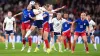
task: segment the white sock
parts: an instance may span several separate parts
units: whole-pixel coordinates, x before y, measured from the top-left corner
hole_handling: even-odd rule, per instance
[[[93,44],[93,45],[96,50],[97,48],[96,43]]]
[[[61,42],[58,42],[59,50],[60,51],[62,51],[62,47]]]
[[[46,50],[46,46],[44,41],[43,44],[43,49]]]
[[[30,30],[28,30],[25,36],[25,38],[26,38],[30,35],[32,31]]]
[[[12,47],[15,48],[15,43],[13,39],[12,40]]]
[[[5,40],[5,47],[8,48],[8,40]]]
[[[40,45],[41,40],[42,36],[38,36],[38,45]]]
[[[84,49],[86,50],[85,43],[84,45]]]
[[[51,37],[50,44],[50,48],[51,50],[54,44],[52,43],[54,42],[53,37]]]
[[[54,46],[54,42],[55,44],[54,39],[55,38],[50,38],[52,39],[52,46]]]

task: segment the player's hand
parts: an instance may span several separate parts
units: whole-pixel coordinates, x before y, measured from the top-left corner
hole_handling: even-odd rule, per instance
[[[32,20],[32,17],[29,13],[29,16]]]
[[[63,9],[67,6],[62,6],[61,8]]]
[[[16,15],[12,16],[15,17],[16,17]]]

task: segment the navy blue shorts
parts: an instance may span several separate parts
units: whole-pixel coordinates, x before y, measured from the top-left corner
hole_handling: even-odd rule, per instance
[[[42,23],[43,25],[43,20],[35,20],[32,25],[37,27],[38,28],[43,28]]]
[[[54,31],[53,26],[52,22],[51,24],[50,22],[50,32]]]
[[[10,34],[8,35],[13,34],[14,34],[14,31],[12,30],[9,31],[5,30],[5,34]]]
[[[94,33],[90,33],[90,37],[92,35],[94,35]],[[85,34],[88,36],[88,33]]]
[[[62,34],[58,32],[54,32],[54,35],[57,36],[58,36]]]

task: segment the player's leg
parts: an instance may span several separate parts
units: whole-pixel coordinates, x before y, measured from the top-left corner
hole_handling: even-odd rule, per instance
[[[71,34],[70,29],[67,33],[67,37],[69,46],[69,50],[71,50]]]
[[[52,48],[56,51],[57,51],[55,47],[54,35],[54,32],[52,22],[50,25],[50,39],[51,37],[50,42],[50,49],[52,49]]]
[[[72,46],[72,53],[74,53],[75,46],[76,44],[76,40],[78,39],[79,33],[75,32],[74,35],[74,40]]]
[[[14,34],[12,30],[11,33],[12,34],[10,34],[12,42],[12,49],[15,49],[15,43],[13,37],[14,39]]]
[[[26,27],[26,32],[30,31],[29,33],[30,33],[28,36],[28,43],[29,43],[29,48],[28,48],[28,51],[27,51],[28,53],[31,52],[31,49],[32,49],[32,37],[30,35],[31,34],[31,31],[33,31],[34,30],[34,28],[30,28],[30,24],[27,24],[25,26]],[[25,37],[26,37],[27,33],[26,34]],[[30,30],[32,30],[30,31]]]
[[[8,49],[8,39],[9,35],[7,30],[5,33],[5,38],[6,36],[5,41],[5,49]]]
[[[66,41],[67,43],[66,38],[66,32],[63,32],[62,34],[63,42],[65,50],[64,50],[65,52],[67,48],[67,44]]]
[[[28,38],[32,31],[34,31],[34,30],[36,26],[33,25],[29,28],[31,29],[28,29],[25,35],[25,38]]]
[[[59,35],[58,38],[58,40],[59,52],[62,52],[62,36]]]
[[[44,29],[40,28],[38,34],[37,40],[36,47],[34,51],[35,52],[39,51],[40,45],[42,38],[43,30]]]
[[[93,44],[95,50],[97,50],[97,47],[94,39],[94,35],[92,35],[90,36]]]
[[[43,38],[45,43],[44,46],[46,47],[47,51],[45,52],[50,53],[51,52],[48,39],[49,33],[50,32],[49,23],[47,23],[43,25]]]
[[[57,50],[55,47],[55,43],[54,36],[54,32],[52,30],[50,33],[50,39],[51,37],[50,42],[50,47],[51,51],[53,48],[56,52]]]
[[[25,28],[25,24],[23,22],[21,26],[21,27],[22,39],[22,43],[23,45],[21,50],[22,52],[25,48],[26,46],[26,40],[24,39],[25,37],[26,32]]]
[[[71,50],[71,37],[67,37],[69,46],[69,50]]]
[[[48,36],[48,32],[44,31],[43,38],[46,46],[47,52],[48,54],[50,52],[49,45]]]
[[[37,20],[37,25],[35,26],[37,26],[39,30],[38,35],[38,37],[35,50],[34,52],[37,52],[39,50],[40,44],[42,38],[43,32],[43,25],[42,27],[43,23],[43,20]]]
[[[88,45],[86,33],[81,33],[82,38],[84,42],[86,49],[86,53],[90,53],[88,51]]]
[[[22,43],[23,45],[21,50],[22,52],[25,48],[26,46],[26,42],[25,38],[24,40],[26,31],[22,29],[21,28],[22,38]]]

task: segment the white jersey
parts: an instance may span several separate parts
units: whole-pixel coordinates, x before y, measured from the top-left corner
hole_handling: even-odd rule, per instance
[[[10,18],[9,17],[5,17],[4,23],[6,23],[5,30],[9,30],[8,31],[15,29],[13,27],[13,22],[14,24],[15,18],[14,17]]]
[[[33,12],[40,12],[40,14],[36,15],[36,20],[43,20],[43,14],[44,8],[40,7],[39,9],[33,9]]]
[[[61,20],[56,19],[58,18],[53,18],[52,20],[54,32],[58,32],[61,33],[62,27],[62,25],[66,20],[62,18]]]
[[[93,26],[97,24],[92,20],[91,21],[90,19],[89,24],[90,31],[93,31]]]
[[[52,23],[53,15],[54,12],[55,14],[55,10],[52,10],[50,14],[49,12],[50,19],[49,17],[49,23]]]

